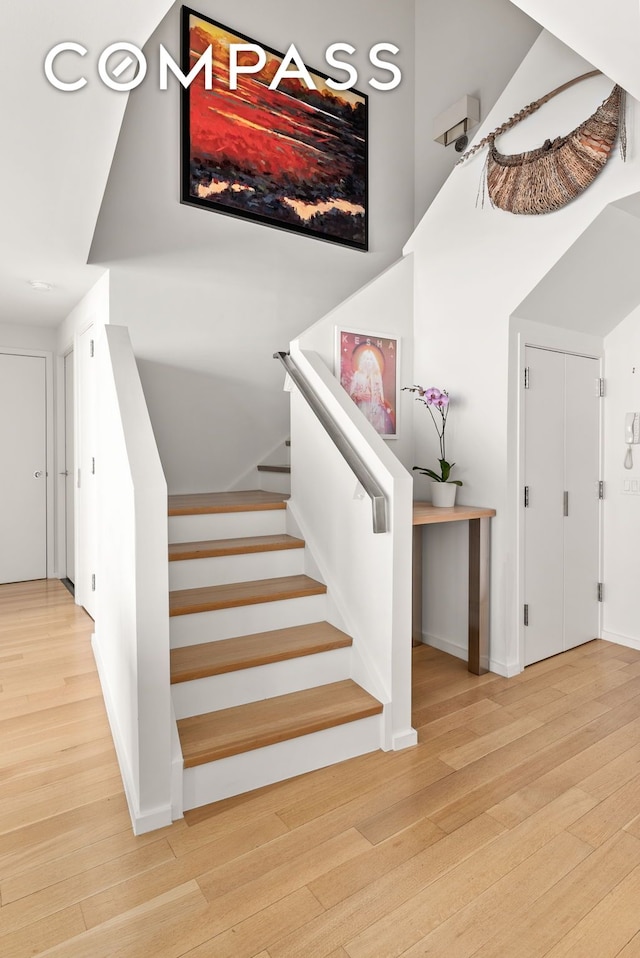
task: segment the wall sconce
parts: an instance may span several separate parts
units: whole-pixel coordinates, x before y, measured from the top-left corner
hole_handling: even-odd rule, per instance
[[[433,122],[433,137],[435,141],[445,146],[456,143],[461,137],[465,137],[465,142],[461,149],[466,149],[466,135],[470,128],[478,124],[480,117],[480,103],[478,99],[469,95],[465,95],[452,106],[439,115]]]

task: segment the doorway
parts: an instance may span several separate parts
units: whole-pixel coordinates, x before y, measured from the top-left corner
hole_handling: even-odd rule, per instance
[[[3,462],[0,477],[0,583],[47,578],[47,392],[46,361],[44,356],[0,353],[0,446]]]
[[[525,346],[526,378],[524,396],[524,664],[528,665],[592,640],[599,635],[600,473],[600,428],[599,359],[532,346]]]

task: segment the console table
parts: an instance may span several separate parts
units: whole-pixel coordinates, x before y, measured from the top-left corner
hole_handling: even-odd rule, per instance
[[[488,672],[489,650],[490,547],[490,521],[496,510],[469,506],[435,507],[430,503],[417,501],[413,505],[413,582],[412,635],[414,644],[419,644],[422,640],[422,527],[430,524],[469,521],[469,589],[468,612],[468,670],[479,675]]]

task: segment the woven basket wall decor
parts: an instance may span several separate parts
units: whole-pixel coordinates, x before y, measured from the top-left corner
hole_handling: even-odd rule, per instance
[[[598,74],[597,70],[575,78],[526,107],[491,133],[465,154],[459,162],[463,162],[485,146],[489,147],[483,175],[483,195],[485,189],[493,206],[514,214],[542,214],[560,209],[586,189],[604,167],[619,135],[622,156],[626,155],[625,108],[625,93],[618,85],[614,86],[612,92],[590,117],[568,134],[546,142],[539,148],[522,153],[509,155],[501,153],[495,145],[495,138],[538,109],[551,98],[579,81]]]

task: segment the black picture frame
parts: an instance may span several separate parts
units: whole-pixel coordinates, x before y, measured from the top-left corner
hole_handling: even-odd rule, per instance
[[[306,66],[318,90],[310,90],[302,79],[283,79],[277,90],[270,90],[267,82],[285,55],[184,5],[181,9],[181,67],[186,76],[209,42],[213,45],[213,90],[205,90],[204,73],[201,69],[189,87],[182,90],[181,115],[181,203],[237,217],[363,251],[368,250],[369,217],[368,202],[368,96],[354,89],[342,93],[323,86],[330,76]],[[229,91],[228,43],[253,43],[264,49],[268,62],[260,74],[240,76],[237,91]]]

